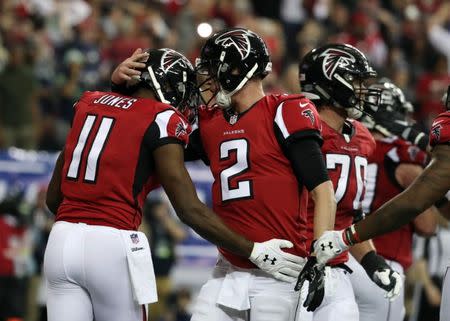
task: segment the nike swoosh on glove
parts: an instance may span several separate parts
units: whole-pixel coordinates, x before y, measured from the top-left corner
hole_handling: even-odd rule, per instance
[[[318,263],[323,265],[333,258],[337,256],[349,248],[349,247],[343,238],[343,231],[325,231],[315,242],[313,247],[316,258]]]
[[[307,280],[309,282],[308,289],[308,293],[305,301],[302,305],[309,311],[315,311],[321,304],[324,298],[325,270],[325,266],[317,263],[317,260],[315,256],[309,256],[307,262],[305,265],[298,278],[294,291],[300,291]]]
[[[272,239],[268,241],[260,243],[255,242],[252,252],[248,259],[262,270],[270,274],[279,280],[291,283],[295,282],[301,271],[305,263],[306,259],[283,251],[282,248],[293,248],[293,243],[287,240],[277,239]]]
[[[381,269],[374,272],[373,278],[372,280],[381,288],[387,291],[385,294],[385,298],[388,298],[391,302],[395,300],[400,294],[402,287],[403,281],[401,275],[397,271],[390,269]]]

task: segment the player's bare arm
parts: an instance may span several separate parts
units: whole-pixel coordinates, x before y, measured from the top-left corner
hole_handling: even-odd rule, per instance
[[[338,231],[326,232],[319,241],[318,243],[331,242],[335,245],[333,249],[326,249],[318,254],[318,259],[322,264],[347,249],[351,245],[389,232],[394,230],[409,222],[444,196],[450,188],[450,145],[446,144],[441,144],[434,147],[430,164],[416,180],[403,192],[385,204],[367,218],[348,228],[343,231]]]
[[[247,257],[251,254],[253,243],[241,236],[233,232],[226,227],[217,215],[207,208],[197,197],[195,189],[188,173],[184,165],[184,160],[183,149],[181,145],[173,144],[168,144],[158,148],[153,152],[156,170],[158,177],[178,215],[183,222],[190,226],[203,237],[220,246],[222,246],[237,254]]]
[[[332,230],[335,222],[336,204],[334,189],[331,181],[327,181],[322,183],[315,188],[311,192],[311,196],[314,201],[315,205],[314,210],[314,239],[316,239],[322,235],[326,230]]]
[[[450,145],[437,145],[432,152],[432,159],[429,166],[423,172],[405,191],[387,203],[365,220],[356,224],[355,229],[361,240],[365,240],[394,230],[405,224],[439,200],[450,188]]]
[[[413,223],[415,232],[420,235],[425,237],[434,235],[436,230],[437,223],[437,219],[439,212],[434,205],[430,207],[414,219]],[[413,181],[422,174],[423,168],[416,164],[400,164],[396,169],[395,174],[397,182],[405,189],[412,184]]]
[[[198,199],[194,186],[184,165],[184,152],[182,146],[177,144],[166,144],[154,150],[153,155],[155,162],[155,168],[159,179],[178,215],[183,222],[191,227],[204,238],[221,247],[225,248],[234,253],[248,258],[257,266],[282,281],[293,282],[298,275],[304,259],[285,252],[280,249],[294,246],[290,241],[273,239],[262,243],[251,242],[244,237],[230,230],[219,217]],[[277,257],[277,264],[271,266],[263,260],[265,255]]]
[[[46,203],[49,209],[56,215],[57,210],[63,199],[61,189],[61,175],[62,169],[64,162],[64,148],[59,155],[57,159],[55,167],[48,188],[46,198]]]

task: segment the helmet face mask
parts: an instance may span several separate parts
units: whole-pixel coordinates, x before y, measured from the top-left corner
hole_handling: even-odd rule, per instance
[[[368,117],[363,117],[362,122],[370,129],[376,129],[385,136],[391,136],[392,134],[385,128],[390,128],[393,124],[397,123],[404,126],[412,125],[414,122],[409,119],[409,114],[414,111],[411,103],[407,101],[402,90],[386,78],[382,78],[377,82],[368,87],[371,89],[380,91],[380,97],[378,105],[374,111],[371,119]],[[366,109],[373,109],[373,106],[367,106]]]
[[[304,94],[309,98],[313,100],[320,100],[319,104],[332,106],[345,109],[349,117],[357,119],[361,117],[364,113],[372,113],[371,109],[365,110],[370,104],[375,111],[378,104],[379,96],[379,91],[371,89],[366,87],[365,82],[367,79],[376,77],[376,73],[369,64],[367,59],[362,52],[352,46],[344,44],[330,44],[312,50],[303,58],[299,65],[299,73],[300,85]]]
[[[169,104],[174,107],[186,117],[191,123],[195,120],[196,112],[199,102],[199,96],[197,87],[195,70],[189,60],[181,54],[171,49],[164,48],[164,49],[147,50],[149,57],[146,63],[146,67],[141,70],[141,75],[139,81],[135,86],[151,89],[155,94],[155,98],[161,102]]]
[[[264,78],[271,70],[271,66],[270,57],[265,42],[257,35],[249,30],[241,28],[232,28],[217,33],[207,40],[201,51],[201,55],[196,62],[196,69],[199,74],[207,78],[203,81],[200,81],[200,92],[204,92],[206,88],[201,88],[205,84],[212,81],[212,85],[207,88],[220,106],[226,108],[230,106],[231,102],[231,97],[237,92],[242,89],[249,80],[256,77]],[[207,102],[212,102],[210,98]]]

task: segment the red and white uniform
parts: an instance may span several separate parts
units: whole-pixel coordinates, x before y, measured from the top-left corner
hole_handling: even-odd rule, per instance
[[[374,151],[376,146],[375,141],[369,131],[359,122],[355,120],[348,120],[346,125],[351,126],[353,133],[349,135],[344,135],[336,131],[324,122],[323,123],[322,135],[324,139],[324,143],[322,147],[322,151],[326,162],[329,175],[334,187],[337,204],[335,223],[335,230],[340,230],[352,224],[356,211],[361,210],[363,204],[361,204],[365,191],[365,179],[367,171],[368,160]],[[314,237],[313,233],[314,211],[314,202],[311,198],[308,205],[308,240],[309,246]],[[348,261],[348,250],[328,263],[334,265]]]
[[[365,190],[365,178],[367,171],[368,159],[375,149],[376,143],[369,131],[359,122],[355,120],[346,120],[344,127],[345,134],[337,132],[323,121],[322,135],[324,139],[322,150],[327,166],[329,176],[334,186],[337,205],[335,224],[335,230],[339,230],[351,225],[356,211],[361,211],[361,203]],[[326,288],[324,300],[318,309],[314,310],[312,321],[337,320],[359,321],[358,310],[349,276],[339,265],[348,261],[348,251],[330,261],[329,265],[333,267],[330,272],[326,274]],[[308,245],[309,247],[314,236],[313,232],[314,212],[314,201],[310,198],[308,206]]]
[[[101,92],[88,92],[83,95],[75,106],[75,115],[72,128],[67,138],[64,153],[64,163],[61,186],[64,199],[58,210],[56,221],[79,222],[136,231],[141,222],[143,203],[148,193],[159,184],[153,175],[152,150],[157,146],[170,142],[178,142],[184,145],[188,143],[190,127],[184,119],[174,108],[150,99],[139,99]]]
[[[148,242],[144,234],[136,231],[141,222],[143,204],[148,193],[159,184],[153,174],[154,168],[152,153],[155,148],[168,143],[187,144],[190,127],[180,114],[172,107],[153,100],[128,97],[113,93],[97,92],[86,92],[75,105],[75,117],[65,145],[61,184],[63,199],[56,215],[56,222],[49,237],[44,260],[44,271],[48,286],[48,298],[47,307],[49,321],[70,321],[93,320],[101,321],[146,320],[143,305],[157,300],[156,287]]]
[[[446,111],[438,116],[433,122],[430,132],[430,145],[434,147],[441,144],[450,145],[450,111]],[[450,302],[450,263],[449,261],[443,284],[442,297],[440,315],[440,321],[450,321],[450,304],[447,303]]]
[[[321,123],[316,110],[309,100],[299,95],[267,95],[236,119],[220,109],[199,110],[199,129],[204,151],[208,157],[214,180],[212,188],[213,200],[213,209],[230,228],[253,241],[262,242],[273,238],[286,239],[294,242],[294,248],[286,250],[302,257],[307,257],[306,239],[307,191],[297,179],[288,160],[283,152],[283,144],[299,137],[314,137],[321,140],[320,133]],[[269,313],[273,321],[283,321],[294,320],[303,309],[297,307],[299,300],[299,294],[293,290],[294,285],[276,280],[257,269],[249,260],[219,248],[220,256],[212,278],[203,286],[193,313],[192,321],[206,320],[227,321],[247,319],[249,309],[254,320],[266,319]],[[222,306],[231,308],[223,311]]]
[[[305,257],[308,252],[305,245],[306,237],[306,222],[307,192],[305,188],[299,190],[299,184],[289,161],[284,154],[273,125],[278,126],[285,140],[292,136],[311,135],[320,135],[320,119],[315,109],[307,99],[294,96],[270,95],[262,99],[238,119],[235,124],[231,124],[220,109],[204,110],[199,113],[199,126],[202,143],[210,162],[210,166],[214,179],[212,190],[213,194],[213,209],[229,227],[253,241],[260,242],[275,238],[290,239],[296,246],[289,252]],[[219,252],[234,265],[244,268],[252,268],[256,267],[247,259],[240,257],[219,247]]]
[[[364,211],[369,214],[404,190],[395,179],[395,169],[401,164],[416,164],[425,167],[427,160],[427,155],[417,147],[404,140],[395,136],[378,140],[376,149],[369,161],[367,176],[366,191],[363,203]],[[354,272],[350,277],[352,282],[356,299],[358,304],[361,321],[376,321],[383,320],[390,321],[403,320],[405,313],[403,291],[395,301],[391,302],[384,297],[385,291],[378,287],[368,276],[364,269],[353,258],[348,262]],[[373,239],[377,253],[385,258],[387,263],[395,270],[402,275],[404,270],[412,263],[412,247],[413,225],[409,224],[402,227],[395,231]]]

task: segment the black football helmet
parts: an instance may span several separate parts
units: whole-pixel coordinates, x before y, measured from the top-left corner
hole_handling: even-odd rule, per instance
[[[377,76],[376,72],[370,65],[364,54],[356,48],[347,44],[328,44],[312,50],[304,56],[299,65],[299,77],[302,93],[312,100],[317,100],[317,105],[329,105],[345,109],[349,117],[357,119],[363,115],[363,112],[372,112],[378,106],[379,90],[365,88],[364,81]],[[366,105],[371,105],[373,109],[365,110]]]
[[[199,104],[199,100],[198,89],[196,83],[196,74],[194,68],[187,58],[175,50],[165,48],[161,49],[146,49],[149,55],[145,68],[141,69],[141,74],[136,86],[150,89],[154,92],[157,99],[162,102],[173,106],[179,111],[192,123],[195,119],[196,111]]]
[[[248,80],[254,77],[259,77],[264,78],[271,70],[272,66],[269,53],[266,44],[258,35],[251,31],[243,28],[234,28],[221,31],[215,34],[208,39],[202,48],[200,57],[196,61],[196,68],[198,73],[207,76],[205,81],[212,80],[218,84],[218,88],[217,92],[213,93],[216,98],[218,104],[223,107],[229,107],[231,103],[231,96],[237,92],[246,84]]]
[[[405,96],[402,90],[388,79],[386,78],[382,78],[368,87],[371,89],[380,91],[380,98],[378,101],[378,105],[375,109],[372,103],[367,105],[366,109],[372,111],[372,117],[364,116],[361,120],[366,127],[370,129],[375,129],[386,136],[393,136],[395,131],[391,130],[396,127],[405,127],[413,125],[408,119],[409,114],[414,112],[413,106],[410,102],[406,100]]]

